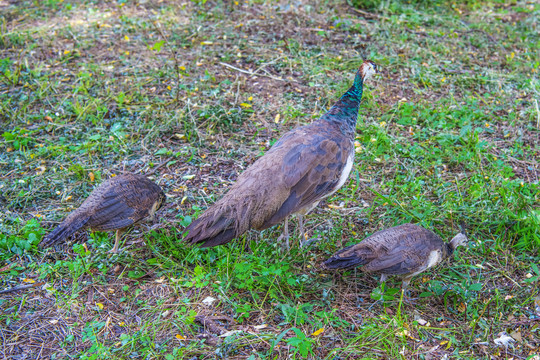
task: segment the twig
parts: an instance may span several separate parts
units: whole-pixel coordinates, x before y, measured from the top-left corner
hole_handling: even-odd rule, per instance
[[[292,79],[284,79],[267,74],[258,74],[255,72],[244,70],[231,65],[226,63],[220,62],[220,64],[226,67],[230,68],[239,72],[247,74],[251,76],[256,76],[254,75],[261,76],[271,78],[275,80],[282,81],[288,81],[297,82],[296,80]],[[256,71],[258,71],[262,68],[260,68]]]
[[[160,164],[149,173],[145,174],[146,177],[150,176],[154,174],[161,168],[174,158],[174,156],[172,156]]]
[[[44,282],[41,282],[37,283],[33,283],[35,284],[17,286],[12,288],[0,291],[0,294],[4,294],[18,291],[41,286],[45,284]]]
[[[537,127],[540,131],[540,111],[537,99],[534,99],[536,112],[537,112]]]
[[[4,272],[10,270],[13,265],[13,263],[11,264],[9,264],[1,268],[0,267],[0,272]]]
[[[363,16],[369,18],[380,19],[391,20],[388,17],[373,13],[371,13],[351,7],[351,10],[356,13]]]

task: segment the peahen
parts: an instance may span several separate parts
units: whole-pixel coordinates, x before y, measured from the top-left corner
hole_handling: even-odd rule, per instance
[[[352,87],[318,120],[308,125],[299,127],[283,135],[266,154],[257,160],[241,174],[236,182],[222,198],[207,209],[200,217],[187,227],[184,240],[190,244],[199,244],[203,247],[211,247],[227,243],[250,229],[263,230],[286,220],[282,237],[289,249],[288,216],[296,213],[299,217],[299,230],[303,239],[303,216],[315,207],[323,199],[333,194],[345,183],[353,166],[355,129],[364,83],[369,77],[378,72],[375,62],[367,60],[358,69]]]

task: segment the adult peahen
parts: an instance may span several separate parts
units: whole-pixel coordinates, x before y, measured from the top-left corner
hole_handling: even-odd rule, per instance
[[[288,216],[292,214],[298,214],[300,232],[303,238],[303,216],[315,207],[323,199],[333,194],[345,183],[353,166],[355,129],[364,83],[369,77],[378,72],[375,62],[367,60],[358,69],[352,87],[318,120],[308,125],[299,127],[283,135],[266,154],[257,160],[240,175],[237,181],[223,197],[204,212],[200,217],[187,227],[184,240],[191,244],[201,244],[201,247],[211,247],[227,243],[250,229],[263,230],[286,220],[282,236],[285,240],[289,249]]]

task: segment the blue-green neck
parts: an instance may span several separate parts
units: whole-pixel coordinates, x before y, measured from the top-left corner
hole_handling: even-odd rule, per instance
[[[358,111],[363,91],[363,83],[360,71],[358,71],[355,78],[353,86],[348,90],[342,96],[322,118],[323,119],[337,124],[344,134],[350,135],[354,136],[358,115]]]

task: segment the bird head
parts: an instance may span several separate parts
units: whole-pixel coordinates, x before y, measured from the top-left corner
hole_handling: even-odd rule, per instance
[[[166,201],[166,196],[164,192],[162,191],[161,191],[157,200],[157,202],[156,211],[161,208],[161,207]]]
[[[373,75],[380,72],[379,71],[377,66],[373,61],[369,60],[365,60],[361,66],[360,67],[359,71],[361,75],[362,79],[363,83],[364,82]]]
[[[468,241],[468,239],[466,235],[462,232],[461,232],[455,236],[450,242],[449,245],[452,249],[453,250],[455,250],[457,247],[466,245]]]

